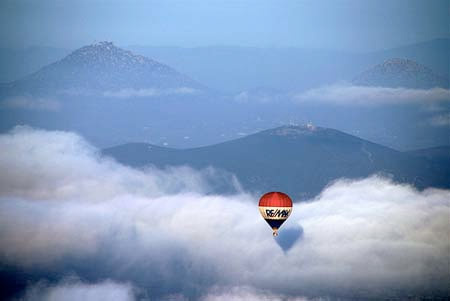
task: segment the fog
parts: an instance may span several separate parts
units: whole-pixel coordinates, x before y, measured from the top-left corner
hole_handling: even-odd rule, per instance
[[[24,270],[32,281],[17,294],[28,300],[55,300],[62,296],[92,300],[101,295],[110,294],[112,300],[148,299],[253,300],[301,300],[318,297],[352,297],[356,298],[419,295],[446,296],[449,292],[448,283],[450,191],[435,189],[418,191],[407,185],[400,185],[378,175],[353,181],[341,179],[329,184],[315,199],[295,204],[290,218],[280,230],[280,241],[274,239],[268,226],[260,216],[257,207],[258,196],[243,192],[233,176],[213,168],[198,171],[187,167],[138,170],[123,166],[109,158],[100,156],[99,151],[75,133],[18,127],[0,137],[0,183],[0,266],[18,277]],[[211,178],[229,182],[236,186],[236,193],[231,195],[215,195],[210,193]]]
[[[131,285],[127,284],[118,283],[110,281],[104,281],[99,283],[91,284],[84,283],[77,279],[66,279],[55,285],[51,285],[44,281],[42,281],[28,288],[23,299],[26,301],[59,301],[57,300],[77,301],[81,300],[88,301],[104,300],[119,301],[128,301],[135,300],[133,287]]]
[[[423,89],[415,89],[399,87],[398,88],[382,87],[359,86],[343,83],[338,83],[333,85],[323,86],[319,88],[311,89],[294,96],[294,101],[299,103],[308,102],[319,102],[343,105],[365,105],[367,106],[393,104],[417,104],[430,105],[437,102],[450,102],[450,90],[441,88]]]

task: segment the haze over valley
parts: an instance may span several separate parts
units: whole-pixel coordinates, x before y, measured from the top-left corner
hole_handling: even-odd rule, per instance
[[[280,49],[247,49],[231,48],[219,57],[215,64],[209,62],[217,49],[212,49],[211,53],[203,49],[179,49],[177,53],[181,62],[193,62],[187,55],[191,52],[197,66],[209,66],[209,78],[218,77],[223,86],[221,90],[205,76],[200,76],[194,67],[183,68],[183,73],[173,67],[120,48],[109,42],[100,42],[80,48],[59,60],[17,80],[4,84],[0,90],[4,118],[0,126],[5,131],[18,123],[51,129],[64,129],[78,131],[95,144],[104,147],[130,142],[147,142],[163,146],[184,147],[202,146],[234,139],[242,136],[282,125],[311,123],[340,130],[400,150],[409,150],[450,144],[447,133],[448,119],[448,73],[442,72],[449,46],[449,39],[433,41],[380,53],[378,64],[373,63],[373,53],[352,55],[331,52],[323,57],[312,51],[286,49],[287,55]],[[229,84],[246,82],[238,77],[254,80],[239,90],[234,90]],[[416,57],[433,66],[434,70],[409,58]],[[361,57],[356,64],[351,59],[351,55]],[[435,54],[442,58],[438,66],[435,62]],[[382,59],[394,54],[403,58]],[[233,58],[235,67],[225,67]],[[265,70],[261,70],[261,62],[265,62]],[[207,83],[200,82],[197,78],[204,78]],[[250,74],[250,70],[261,75]],[[338,66],[332,60],[339,60]],[[99,109],[106,106],[108,110]]]

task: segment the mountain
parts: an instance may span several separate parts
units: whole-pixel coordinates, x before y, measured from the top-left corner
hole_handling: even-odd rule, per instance
[[[429,68],[410,59],[396,58],[385,60],[382,64],[376,65],[365,71],[353,79],[353,84],[367,86],[397,87],[416,88],[428,89],[430,88],[439,87],[448,88],[449,83],[445,78],[440,76]]]
[[[361,53],[327,50],[312,50],[297,48],[266,48],[225,46],[188,48],[174,47],[130,46],[125,48],[136,53],[141,54],[168,65],[210,87],[219,90],[235,93],[246,90],[252,87],[264,86],[284,90],[301,90],[335,82],[341,80],[351,80],[355,75],[378,63],[394,57],[407,58],[429,67],[435,72],[449,78],[449,67],[450,39],[436,39],[423,42],[390,49]],[[0,82],[16,80],[34,72],[39,68],[62,58],[70,52],[66,49],[56,49],[48,47],[34,47],[25,49],[0,49]]]
[[[447,78],[449,77],[450,53],[450,38],[440,38],[403,46],[386,50],[384,50],[369,54],[375,61],[382,61],[390,58],[399,57],[407,58],[429,67],[435,72]]]
[[[32,74],[21,79],[8,84],[8,94],[15,95],[29,94],[34,95],[59,95],[64,94],[113,96],[122,97],[126,94],[141,96],[150,95],[162,91],[181,92],[187,92],[203,88],[200,84],[170,67],[148,58],[117,47],[112,42],[99,42],[76,50],[60,60],[44,67]]]
[[[125,164],[137,167],[152,165],[159,167],[183,165],[188,165],[198,169],[213,166],[234,173],[245,189],[259,193],[272,190],[284,191],[297,199],[305,199],[317,194],[332,181],[339,178],[360,178],[376,173],[392,176],[394,180],[412,184],[419,188],[424,188],[430,186],[449,187],[449,179],[448,166],[442,170],[436,170],[435,165],[426,160],[410,154],[397,151],[336,130],[308,125],[306,126],[285,126],[260,132],[238,139],[210,146],[188,149],[175,149],[160,147],[144,143],[132,143],[104,149],[103,153],[112,157]]]
[[[429,147],[447,143],[448,129],[442,123],[429,125],[437,113],[415,108],[395,108],[355,106],[322,105],[318,103],[304,104],[292,103],[292,96],[306,88],[316,88],[343,79],[350,79],[356,74],[385,59],[386,52],[374,53],[351,53],[284,48],[220,47],[186,48],[163,48],[153,47],[137,50],[151,58],[146,58],[119,48],[107,41],[83,47],[32,74],[16,81],[0,85],[0,131],[7,131],[19,123],[46,129],[75,131],[81,134],[98,147],[122,144],[131,141],[144,141],[152,144],[186,148],[215,144],[284,124],[301,124],[310,121],[358,135],[372,141],[403,150]],[[421,56],[421,64],[432,55],[442,56],[445,43],[440,46],[434,42],[417,48],[409,53]],[[226,94],[204,88],[196,80],[220,91],[235,92]],[[393,53],[401,57],[403,50],[399,49]],[[183,75],[188,73],[194,80]]]
[[[203,123],[210,124],[217,116],[210,117],[215,112],[220,113],[225,111],[217,108],[217,104],[212,104],[212,91],[185,75],[166,65],[151,59],[117,47],[112,42],[100,42],[77,49],[61,59],[40,69],[34,73],[23,78],[9,83],[0,84],[0,131],[7,131],[19,123],[50,130],[65,130],[78,132],[95,144],[101,146],[122,143],[129,141],[152,141],[164,143],[168,138],[171,143],[176,137],[177,141],[184,141],[183,137],[193,135],[187,130],[191,127],[200,127]]]

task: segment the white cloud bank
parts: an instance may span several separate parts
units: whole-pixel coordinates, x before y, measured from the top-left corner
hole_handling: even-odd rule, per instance
[[[209,189],[208,184],[208,178],[225,176],[225,180],[231,181],[235,180],[211,169],[195,171],[187,167],[169,168],[165,170],[154,169],[149,167],[146,171],[136,170],[122,165],[109,158],[101,156],[98,151],[79,136],[70,132],[37,130],[24,126],[19,126],[7,134],[0,135],[0,169],[8,171],[0,174],[0,195],[32,199],[50,200],[61,199],[77,199],[89,202],[105,200],[115,197],[132,193],[151,197],[184,192],[207,193]]]
[[[236,286],[238,287],[220,288],[213,288],[206,294],[202,296],[201,301],[305,301],[309,300],[308,298],[299,296],[288,296],[280,294],[274,294],[269,291],[261,290],[256,290],[255,288],[243,286]]]
[[[288,251],[283,251],[274,240],[269,228],[259,215],[256,196],[241,193],[233,196],[205,195],[205,177],[213,176],[187,169],[137,171],[99,156],[95,149],[75,134],[19,128],[0,137],[0,169],[4,171],[0,179],[0,263],[33,273],[33,269],[48,271],[49,276],[75,272],[83,278],[85,273],[98,281],[105,279],[129,283],[156,298],[168,296],[209,300],[274,300],[320,296],[386,296],[416,294],[446,295],[449,291],[448,284],[450,190],[429,189],[420,192],[409,186],[396,184],[387,179],[375,177],[354,181],[340,180],[327,187],[320,196],[308,203],[295,203],[293,213],[281,230],[302,226],[304,233]]]
[[[339,83],[308,90],[293,97],[294,101],[298,103],[317,102],[330,103],[340,105],[374,105],[397,104],[406,104],[417,103],[428,104],[436,102],[446,102],[450,101],[450,90],[442,88],[422,89],[396,88],[363,86],[359,86],[343,83]]]
[[[105,281],[93,284],[85,283],[78,280],[67,280],[55,285],[50,285],[43,283],[39,283],[29,288],[28,289],[23,299],[25,301],[96,301],[100,300],[117,301],[130,301],[135,300],[134,292],[132,286],[128,284],[117,283],[112,281]]]

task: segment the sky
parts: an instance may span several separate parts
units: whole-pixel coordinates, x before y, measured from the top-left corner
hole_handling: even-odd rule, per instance
[[[3,0],[0,4],[0,47],[26,47],[32,45],[74,48],[100,40],[110,40],[120,45],[139,45],[192,47],[218,45],[226,45],[268,47],[293,47],[366,51],[390,48],[449,36],[449,2],[437,0],[426,1],[408,0],[391,1],[387,0],[369,1],[347,0],[325,1],[278,1],[256,0],[241,1],[231,0],[181,0],[150,1],[134,0],[126,1],[82,0],[78,1],[68,0]]]

